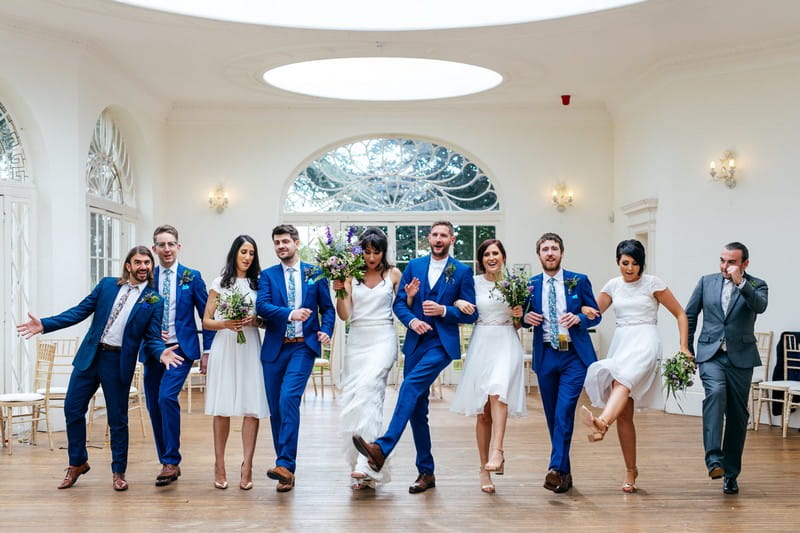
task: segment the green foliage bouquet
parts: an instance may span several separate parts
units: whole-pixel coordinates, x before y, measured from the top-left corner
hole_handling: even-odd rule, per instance
[[[693,358],[684,352],[679,352],[664,361],[662,367],[667,398],[672,396],[675,400],[682,413],[683,411],[677,398],[677,393],[685,391],[687,387],[692,386],[696,369],[696,365]]]
[[[325,238],[319,237],[320,247],[316,254],[315,259],[321,271],[319,278],[324,277],[332,281],[344,281],[350,277],[363,282],[366,266],[362,248],[352,242],[355,235],[355,228],[350,227],[345,234],[338,234],[335,239],[328,226],[325,232]],[[340,289],[335,291],[337,299],[345,299],[347,295],[346,289]]]

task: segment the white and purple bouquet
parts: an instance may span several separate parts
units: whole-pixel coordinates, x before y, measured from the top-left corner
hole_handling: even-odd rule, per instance
[[[217,309],[221,317],[227,320],[241,320],[249,316],[253,310],[253,303],[249,295],[242,293],[235,285],[229,293],[219,295],[217,301]],[[246,343],[246,339],[243,331],[237,332],[237,343],[242,344]]]
[[[331,281],[344,281],[350,277],[363,282],[366,266],[362,248],[353,242],[356,229],[351,226],[345,234],[340,233],[334,238],[329,227],[326,227],[325,236],[319,238],[320,246],[316,254],[315,259],[321,271],[319,278],[324,277]],[[345,299],[347,295],[346,289],[340,289],[335,291],[337,299]]]
[[[667,398],[672,396],[682,413],[683,410],[677,397],[677,393],[685,391],[687,387],[693,386],[696,364],[691,356],[683,352],[678,352],[663,362],[662,369]]]
[[[534,287],[527,282],[529,278],[526,272],[520,271],[519,273],[511,274],[506,270],[502,278],[495,281],[494,287],[491,293],[500,295],[500,299],[504,300],[510,308],[525,305],[526,307],[523,314],[526,313],[530,304],[530,297]],[[521,319],[514,317],[514,322],[519,322]]]

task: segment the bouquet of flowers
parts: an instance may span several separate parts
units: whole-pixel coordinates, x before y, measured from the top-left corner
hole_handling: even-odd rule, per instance
[[[679,352],[664,361],[662,366],[667,397],[672,396],[675,400],[679,408],[683,411],[677,398],[677,393],[685,391],[687,387],[692,386],[696,365],[693,359],[687,354],[683,352]]]
[[[330,227],[326,227],[325,237],[319,237],[320,247],[316,254],[315,259],[321,271],[317,279],[324,277],[331,281],[344,281],[349,277],[363,282],[366,266],[361,247],[352,242],[356,230],[351,226],[345,234],[339,233],[335,239],[331,232]],[[335,291],[337,299],[345,299],[347,295],[346,289],[340,289]]]
[[[253,310],[253,303],[249,295],[241,292],[235,285],[232,290],[226,294],[222,294],[218,295],[217,304],[217,310],[222,318],[228,320],[242,320],[251,314]],[[243,344],[247,342],[243,331],[237,332],[237,344]]]
[[[528,283],[529,276],[523,271],[514,274],[510,274],[507,269],[503,277],[495,282],[492,294],[496,294],[511,307],[526,305],[526,308],[523,314],[526,313],[530,304],[530,296],[533,290],[533,286]],[[514,317],[514,323],[519,322],[521,319]]]

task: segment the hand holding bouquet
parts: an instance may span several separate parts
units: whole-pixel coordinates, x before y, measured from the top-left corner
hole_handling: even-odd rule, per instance
[[[227,320],[242,320],[248,317],[253,311],[253,303],[249,295],[241,292],[235,285],[231,291],[224,294],[219,295],[217,301],[217,310],[222,317]],[[237,333],[237,343],[242,344],[246,343],[246,339],[243,331],[239,330]]]
[[[331,281],[346,281],[349,277],[363,282],[366,267],[361,247],[352,243],[356,228],[350,227],[346,234],[338,234],[335,239],[327,226],[325,238],[320,237],[320,246],[315,257],[317,263],[321,271],[320,277],[324,277]],[[342,288],[335,291],[337,299],[344,299],[348,296],[346,290]]]
[[[696,365],[692,357],[687,353],[680,351],[671,357],[665,360],[662,366],[664,379],[664,384],[668,399],[671,395],[675,400],[682,413],[683,411],[677,398],[677,393],[685,391],[687,387],[692,386]]]
[[[522,271],[516,274],[511,274],[506,270],[504,276],[500,279],[496,280],[492,292],[493,295],[499,295],[500,299],[504,300],[510,308],[526,305],[523,315],[526,313],[530,303],[530,296],[533,290],[533,286],[528,284],[528,277],[526,272]],[[520,322],[521,318],[514,317],[514,322]]]

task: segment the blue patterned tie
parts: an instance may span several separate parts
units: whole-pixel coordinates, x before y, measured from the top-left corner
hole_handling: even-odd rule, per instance
[[[162,319],[162,331],[169,331],[169,316],[170,304],[171,282],[170,276],[172,271],[168,269],[164,271],[164,278],[162,285],[161,295],[164,302],[164,311]]]
[[[100,338],[103,339],[115,321],[125,304],[128,297],[134,288],[132,284],[126,283],[120,290],[120,291],[124,290],[116,304],[112,310],[102,333]]]
[[[294,274],[295,270],[292,266],[286,269],[289,275],[288,284],[288,303],[290,308],[294,309],[296,296],[296,287]],[[287,327],[286,336],[289,338],[294,338],[296,334],[294,321],[290,321]]]
[[[550,328],[550,344],[553,349],[558,349],[558,340],[559,328],[557,318],[556,296],[555,287],[555,278],[551,277],[548,281],[549,286],[548,301],[548,316]]]

